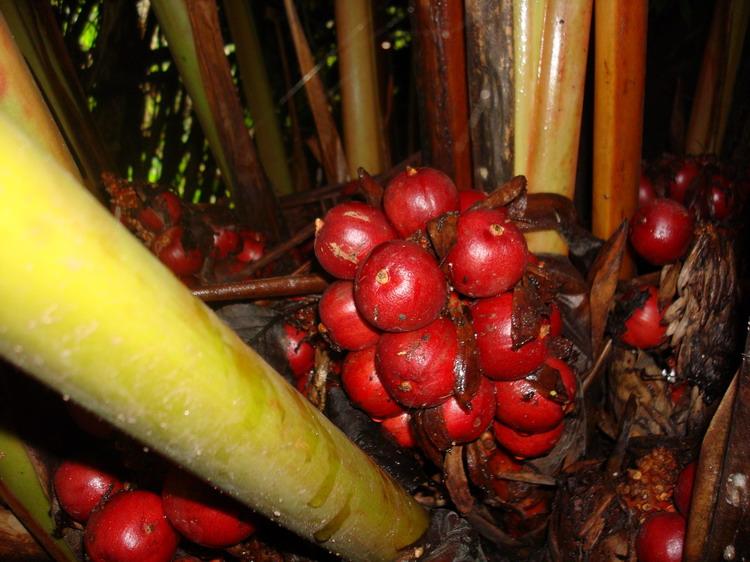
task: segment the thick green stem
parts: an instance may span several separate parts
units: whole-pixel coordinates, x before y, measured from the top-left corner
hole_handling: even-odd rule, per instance
[[[4,117],[0,116],[0,270],[0,291],[7,305],[0,307],[0,355],[143,442],[286,527],[352,560],[393,560],[398,550],[419,539],[429,522],[422,508],[241,340],[67,174]]]

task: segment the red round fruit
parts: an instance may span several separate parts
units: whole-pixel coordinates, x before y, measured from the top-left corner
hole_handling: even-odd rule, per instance
[[[428,221],[450,211],[456,211],[459,207],[459,196],[457,188],[451,179],[441,171],[426,167],[417,169],[409,167],[391,180],[384,191],[383,202],[385,213],[401,237],[407,237],[416,231],[425,228]]]
[[[56,496],[61,507],[71,518],[79,522],[86,522],[94,508],[105,498],[122,489],[122,483],[114,476],[93,463],[83,462],[75,460],[64,460],[54,473],[53,482]]]
[[[641,207],[649,203],[657,197],[653,183],[647,175],[642,173],[640,178],[638,194],[638,206]]]
[[[355,351],[367,348],[376,344],[380,335],[379,331],[365,321],[357,309],[354,300],[354,286],[352,282],[343,280],[332,283],[324,292],[319,302],[319,313],[323,328],[334,344],[346,350]]]
[[[485,375],[495,380],[515,380],[523,377],[541,365],[547,355],[547,350],[543,338],[537,338],[526,343],[517,349],[513,349],[512,332],[513,293],[509,292],[490,298],[477,300],[471,307],[471,312],[476,338],[480,366]]]
[[[289,323],[285,323],[283,327],[285,336],[284,341],[284,350],[289,365],[294,375],[298,378],[307,374],[314,367],[314,358],[315,352],[313,347],[306,339],[308,335],[305,331],[301,330]]]
[[[643,305],[635,309],[625,322],[625,329],[621,337],[622,342],[640,349],[647,349],[660,345],[665,337],[667,327],[662,323],[664,311],[659,309],[658,296],[658,289],[654,286],[646,286],[641,290],[647,292],[648,296]]]
[[[375,363],[375,346],[363,350],[350,352],[344,360],[341,378],[343,386],[352,403],[364,411],[371,417],[376,419],[392,417],[400,414],[403,410],[390,396],[384,387],[377,373]]]
[[[680,513],[687,517],[690,511],[696,468],[697,462],[691,462],[683,468],[678,477],[675,486],[673,494],[674,503]]]
[[[504,424],[520,432],[527,433],[540,433],[548,431],[560,424],[564,417],[563,406],[544,394],[532,382],[526,379],[520,379],[513,381],[501,381],[495,383],[497,407],[495,417]]]
[[[182,215],[182,206],[180,198],[172,192],[162,192],[155,196],[150,206],[143,209],[139,214],[138,219],[145,227],[154,232],[160,232],[168,226],[173,226],[178,223]]]
[[[451,395],[455,382],[455,365],[458,352],[458,344],[456,328],[450,320],[441,318],[420,329],[408,332],[383,334],[376,347],[376,367],[384,386],[391,396],[403,406],[420,408],[438,405]]]
[[[458,192],[459,194],[459,211],[462,213],[474,204],[487,198],[487,195],[481,191],[475,190],[462,190]]]
[[[480,209],[463,213],[458,220],[456,241],[445,257],[449,278],[457,291],[470,297],[490,297],[511,289],[521,278],[526,268],[528,250],[524,236],[514,224],[506,221],[506,213],[490,209]]]
[[[636,538],[636,551],[639,562],[681,562],[683,558],[683,552],[686,522],[684,517],[678,513],[670,512],[658,512],[651,515],[641,526]]]
[[[638,209],[634,215],[631,226],[630,240],[637,253],[653,265],[661,265],[675,261],[684,255],[691,241],[693,224],[691,216],[685,207],[679,203],[670,199],[658,198],[645,206]]]
[[[165,516],[161,498],[152,492],[139,490],[119,492],[105,504],[91,514],[84,533],[84,542],[86,550],[92,562],[169,562],[175,553],[180,538]]]
[[[321,266],[330,274],[341,279],[353,279],[359,265],[375,246],[389,240],[396,238],[397,234],[381,211],[364,203],[352,201],[339,204],[327,212],[322,223],[318,222],[314,248],[314,252]]]
[[[213,237],[213,247],[211,255],[217,259],[223,259],[239,249],[240,245],[240,236],[232,227],[215,227]]]
[[[465,409],[459,403],[455,397],[451,397],[437,407],[440,411],[443,429],[452,443],[466,443],[476,440],[487,429],[495,414],[496,407],[495,394],[493,384],[489,379],[482,377],[476,394],[469,402],[469,408]]]
[[[669,198],[685,205],[687,192],[693,181],[700,172],[700,168],[697,162],[691,159],[685,159],[675,174],[674,178],[669,184]]]
[[[708,191],[706,195],[707,201],[707,206],[710,216],[715,220],[723,220],[730,216],[733,206],[733,190],[731,182],[722,176],[717,174],[712,177]]]
[[[181,276],[186,276],[195,274],[200,270],[203,264],[204,257],[201,251],[196,247],[188,249],[183,245],[183,228],[179,226],[175,226],[170,228],[161,234],[154,243],[154,248],[159,248],[158,257],[174,274]]]
[[[567,403],[570,404],[574,403],[578,384],[576,375],[567,363],[555,357],[550,356],[545,359],[544,363],[548,366],[558,371],[558,376],[567,396]],[[566,412],[567,410],[565,406],[563,408]]]
[[[210,548],[222,548],[234,545],[244,540],[255,531],[255,526],[251,520],[251,515],[246,508],[228,496],[223,495],[195,477],[180,470],[171,470],[166,476],[162,493],[164,511],[170,522],[180,534],[192,542]]]
[[[239,251],[235,257],[239,262],[250,263],[258,260],[264,255],[265,249],[265,236],[261,233],[251,230],[242,229],[238,234],[241,241],[241,246]]]
[[[402,448],[412,448],[416,446],[416,442],[410,421],[411,417],[407,411],[401,414],[382,420],[381,425],[382,429]]]
[[[417,243],[403,240],[392,240],[375,247],[356,273],[354,289],[354,297],[357,308],[366,321],[382,330],[400,332],[418,329],[425,326],[437,318],[447,299],[447,283],[434,257]]]
[[[495,420],[493,424],[493,432],[498,443],[507,451],[516,458],[523,459],[534,458],[542,456],[550,452],[560,439],[564,431],[564,422],[560,423],[551,430],[544,432],[532,434],[526,434],[516,431],[512,428]]]

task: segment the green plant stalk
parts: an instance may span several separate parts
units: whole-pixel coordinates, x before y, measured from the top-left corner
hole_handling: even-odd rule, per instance
[[[52,558],[58,562],[77,562],[78,559],[67,544],[61,539],[52,537],[56,526],[51,514],[51,507],[49,497],[41,484],[27,450],[23,443],[13,431],[6,427],[0,425],[0,497]]]
[[[25,130],[27,134],[38,141],[44,150],[52,155],[68,172],[81,179],[79,171],[55,122],[34,81],[33,77],[13,39],[4,17],[0,14],[0,76],[5,86],[0,93],[0,109],[13,119],[16,124]]]
[[[385,151],[385,138],[383,132],[383,121],[378,89],[378,80],[373,31],[372,9],[371,0],[335,0],[335,17],[338,47],[342,104],[342,116],[345,150],[351,178],[357,176],[357,170],[361,167],[373,174],[379,174],[388,167]]]
[[[24,56],[58,123],[67,144],[79,163],[85,186],[101,199],[104,195],[100,177],[102,172],[114,168],[93,122],[83,89],[77,78],[76,70],[67,52],[61,32],[48,3],[19,0],[0,0],[0,7],[18,48]]]
[[[282,525],[351,560],[392,560],[400,549],[419,539],[429,520],[422,508],[239,338],[87,193],[4,117],[0,115],[0,237],[5,241],[0,249],[0,291],[7,305],[0,307],[0,354],[63,394]]]
[[[273,96],[252,10],[250,3],[239,0],[224,0],[224,6],[231,35],[236,45],[236,53],[241,79],[242,87],[254,125],[256,142],[261,163],[276,194],[280,196],[293,193],[294,187]]]
[[[516,0],[513,4],[514,76],[515,101],[514,122],[514,175],[525,175],[528,167],[529,155],[529,143],[540,72],[540,63],[545,13],[547,2],[539,0]]]

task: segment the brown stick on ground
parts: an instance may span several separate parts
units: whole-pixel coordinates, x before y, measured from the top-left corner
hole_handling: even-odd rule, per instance
[[[207,302],[216,302],[243,299],[259,299],[297,296],[320,293],[327,287],[327,282],[322,277],[312,274],[306,275],[296,275],[247,280],[201,287],[193,289],[193,295]]]

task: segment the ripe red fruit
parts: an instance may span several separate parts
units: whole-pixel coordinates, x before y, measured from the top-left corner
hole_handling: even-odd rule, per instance
[[[657,287],[647,286],[641,290],[647,292],[648,296],[643,305],[635,309],[624,325],[625,330],[621,336],[623,342],[640,349],[646,349],[660,345],[665,337],[667,327],[662,324],[663,312],[659,308]]]
[[[213,248],[211,254],[215,259],[223,259],[238,249],[240,245],[240,236],[232,227],[215,227],[213,237]]]
[[[235,257],[239,262],[248,263],[257,261],[264,255],[265,249],[265,236],[261,233],[252,230],[242,229],[238,234],[241,241],[241,246],[239,251]]]
[[[653,265],[661,265],[672,262],[682,257],[686,251],[691,241],[693,224],[691,216],[685,207],[679,203],[670,199],[658,198],[645,206],[638,209],[634,214],[631,226],[630,240],[637,253]]]
[[[391,180],[384,191],[383,202],[385,213],[401,237],[407,237],[419,229],[424,229],[428,221],[450,211],[459,210],[459,197],[457,188],[451,179],[441,171],[431,168],[416,168],[407,167],[405,171],[400,173]]]
[[[187,539],[197,544],[211,548],[222,548],[234,545],[245,539],[255,531],[255,526],[251,520],[251,515],[246,508],[228,496],[223,495],[192,475],[176,469],[170,471],[166,476],[162,492],[164,511],[171,524]]]
[[[437,318],[446,301],[447,295],[447,282],[434,257],[417,243],[403,240],[392,240],[381,244],[373,250],[357,271],[354,288],[354,297],[357,308],[367,322],[385,331],[406,331],[418,329],[425,326]]]
[[[462,213],[474,204],[487,198],[487,195],[481,191],[475,190],[462,190],[458,192],[459,194],[459,211]]]
[[[670,512],[658,512],[651,515],[641,526],[636,538],[636,551],[639,562],[681,562],[683,558],[683,552],[686,522],[684,517],[678,513]]]
[[[314,367],[314,358],[315,352],[313,347],[306,339],[308,335],[305,331],[301,330],[289,323],[285,323],[283,327],[285,337],[283,342],[285,354],[289,365],[294,375],[298,378],[307,374]]]
[[[157,255],[160,260],[174,273],[179,276],[188,276],[196,273],[202,268],[204,257],[201,251],[196,247],[190,248],[186,248],[183,242],[183,236],[184,232],[182,226],[175,226],[170,228],[161,234],[154,243],[154,247],[159,249]]]
[[[458,219],[457,230],[457,240],[445,257],[449,278],[457,291],[470,297],[490,297],[509,290],[521,279],[526,268],[527,256],[527,246],[524,236],[514,224],[506,222],[506,213],[490,209],[480,209],[463,213]]]
[[[396,238],[396,232],[381,211],[364,203],[352,201],[339,204],[328,211],[323,220],[316,225],[317,230],[315,239],[314,252],[319,263],[329,274],[342,279],[353,279],[360,263],[374,247],[383,242]]]
[[[673,493],[673,497],[675,505],[681,514],[687,517],[690,511],[696,468],[696,462],[691,462],[683,468],[678,476]]]
[[[711,179],[706,196],[706,204],[710,216],[715,220],[723,220],[730,216],[733,206],[733,191],[731,182],[719,174],[715,174]]]
[[[451,395],[454,387],[456,375],[454,369],[458,348],[456,328],[450,320],[441,318],[420,329],[408,332],[383,334],[376,347],[376,367],[384,386],[392,397],[403,406],[420,408],[438,405]]]
[[[474,441],[487,429],[495,414],[496,409],[495,392],[493,384],[488,378],[482,377],[476,394],[469,402],[469,408],[465,410],[453,396],[438,406],[441,416],[443,429],[452,443],[466,443]]]
[[[642,173],[640,178],[638,194],[638,206],[641,207],[649,203],[657,197],[655,189],[652,181],[646,174]]]
[[[139,214],[138,219],[145,227],[154,232],[161,232],[165,227],[177,225],[182,215],[182,207],[180,198],[172,192],[164,192],[155,196],[150,206],[143,209]]]
[[[84,537],[85,548],[92,562],[169,562],[175,553],[180,538],[165,516],[161,497],[151,492],[138,490],[119,492],[99,509],[93,512],[86,526]]]
[[[572,405],[575,400],[578,384],[576,375],[567,363],[555,357],[550,356],[545,359],[544,363],[550,367],[558,371],[558,375],[567,396],[567,404]],[[563,409],[567,412],[568,408],[564,405]]]
[[[540,433],[548,431],[560,424],[564,417],[563,406],[549,397],[544,395],[534,386],[533,382],[526,379],[521,379],[513,381],[501,381],[495,383],[496,392],[497,410],[495,416],[500,422],[520,432],[527,433]]]
[[[697,162],[691,159],[685,159],[676,172],[673,180],[669,182],[669,197],[674,200],[685,205],[687,192],[693,181],[700,172],[700,168]]]
[[[386,390],[377,373],[375,363],[375,346],[363,350],[351,352],[347,355],[343,363],[341,378],[343,386],[352,403],[363,410],[371,417],[376,419],[392,417],[402,413],[403,409],[392,399]]]
[[[57,499],[61,507],[70,517],[79,522],[87,521],[93,509],[106,497],[122,489],[122,483],[114,476],[95,464],[74,460],[64,460],[54,473],[53,482]]]
[[[513,349],[512,332],[512,306],[513,296],[510,292],[493,297],[478,300],[471,306],[471,311],[479,356],[479,364],[485,375],[495,380],[515,380],[523,377],[541,365],[547,355],[547,351],[543,338],[537,338],[526,343],[517,349]]]
[[[542,456],[550,452],[558,442],[564,431],[564,422],[561,422],[551,430],[544,432],[532,434],[526,434],[518,432],[504,424],[497,421],[493,422],[493,432],[498,443],[513,456],[520,459],[534,458]]]
[[[517,462],[503,451],[499,449],[495,449],[489,458],[487,464],[490,473],[493,477],[491,486],[497,498],[503,501],[511,501],[512,485],[509,480],[502,478],[497,478],[496,475],[500,473],[515,472],[519,472],[523,470],[523,465]]]
[[[319,313],[322,324],[322,328],[328,335],[334,344],[346,350],[355,351],[367,348],[376,344],[380,334],[375,328],[365,321],[357,309],[354,300],[354,286],[352,282],[342,280],[331,284],[323,294],[319,302]]]
[[[396,416],[384,419],[381,423],[382,428],[401,448],[412,448],[416,446],[416,442],[410,422],[411,416],[407,411]]]

